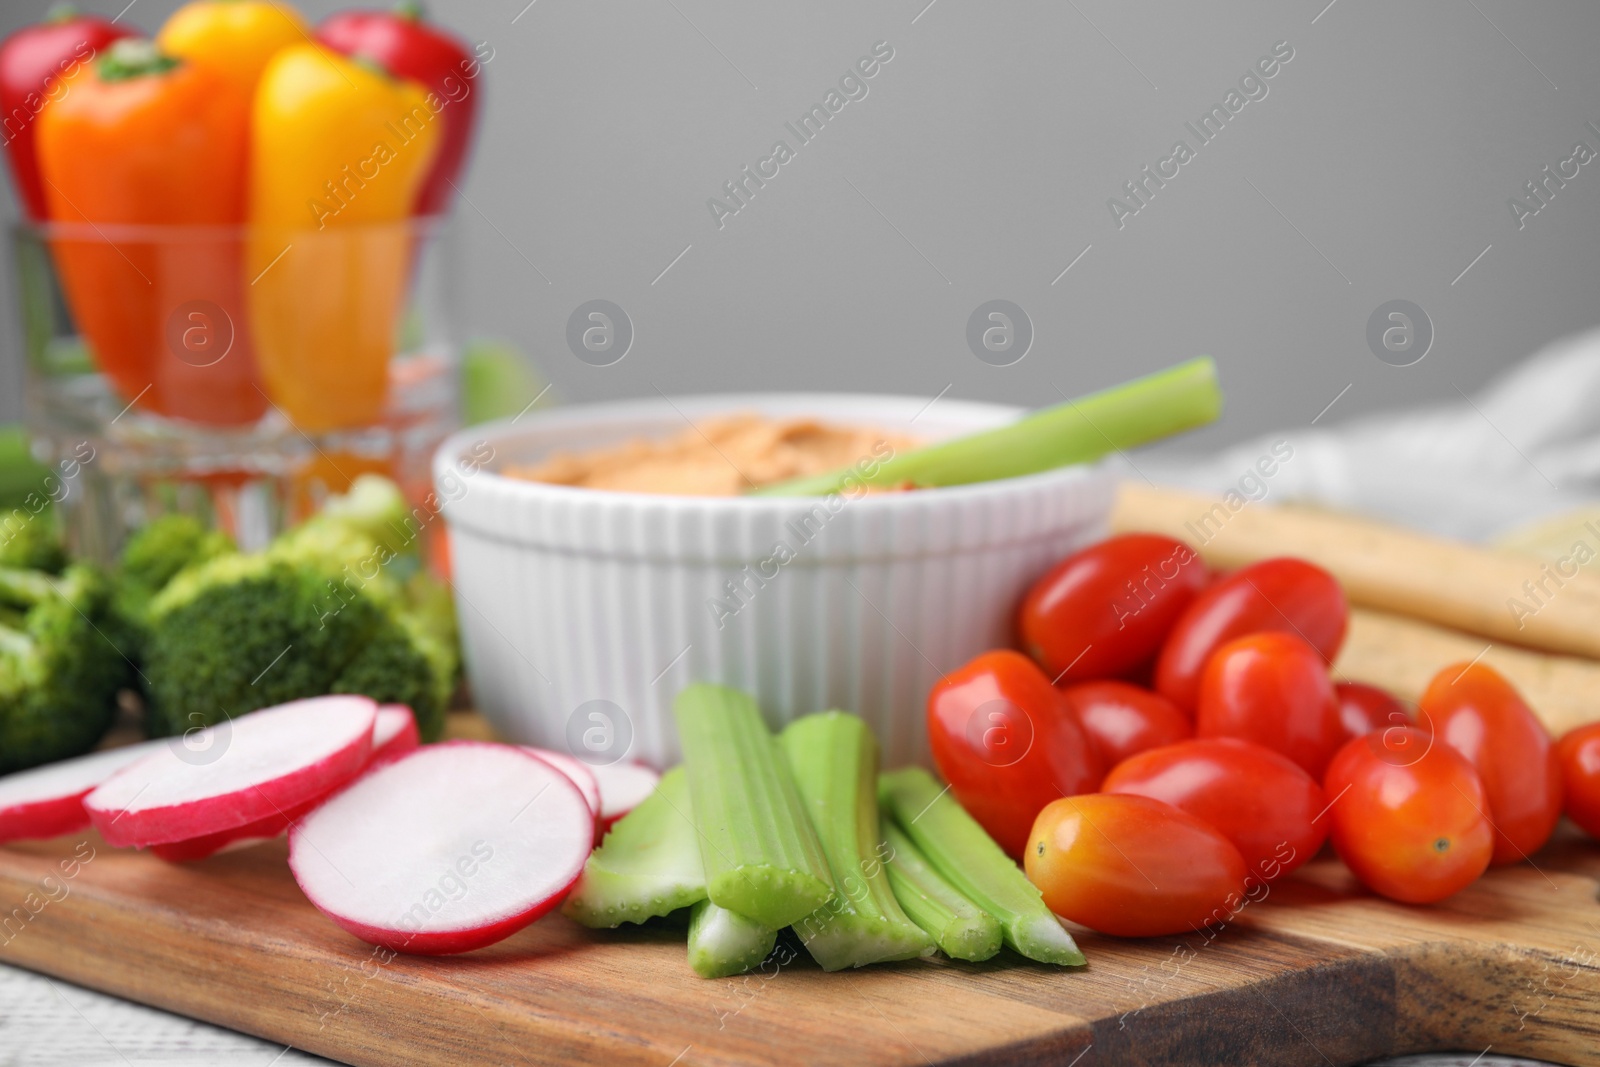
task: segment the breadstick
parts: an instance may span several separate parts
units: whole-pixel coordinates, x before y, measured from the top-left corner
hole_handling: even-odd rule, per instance
[[[1235,567],[1268,557],[1290,555],[1305,558],[1335,574],[1354,604],[1430,621],[1450,628],[1542,650],[1600,658],[1600,570],[1584,565],[1600,561],[1600,528],[1593,523],[1580,530],[1570,553],[1552,563],[1515,553],[1493,551],[1346,514],[1249,502],[1236,492],[1220,497],[1124,482],[1110,522],[1114,531],[1155,531],[1185,540],[1213,565]]]
[[[1478,658],[1504,675],[1556,737],[1577,725],[1600,719],[1600,663],[1579,658],[1547,654],[1486,642],[1483,638],[1392,615],[1360,608],[1352,610],[1347,638],[1334,665],[1335,679],[1366,682],[1381,687],[1414,704],[1435,674],[1446,667]]]

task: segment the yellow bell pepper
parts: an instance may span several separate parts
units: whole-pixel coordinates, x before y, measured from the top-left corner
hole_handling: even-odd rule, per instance
[[[164,54],[214,67],[247,93],[252,93],[261,74],[273,55],[284,47],[310,39],[310,31],[298,12],[291,5],[263,0],[193,0],[174,11],[159,32],[156,41]]]
[[[257,90],[253,112],[249,273],[253,331],[261,374],[270,396],[302,430],[318,432],[372,425],[381,419],[388,396],[389,364],[410,278],[413,243],[409,213],[439,146],[442,124],[424,87],[390,76],[363,60],[351,60],[311,43],[284,48],[268,63]]]

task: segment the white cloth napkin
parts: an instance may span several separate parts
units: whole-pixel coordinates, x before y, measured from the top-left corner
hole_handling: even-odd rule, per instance
[[[1491,540],[1514,529],[1589,505],[1600,499],[1600,333],[1599,329],[1557,341],[1504,373],[1475,395],[1462,395],[1437,406],[1375,415],[1332,426],[1290,427],[1201,458],[1167,450],[1134,460],[1140,472],[1153,481],[1220,493],[1239,486],[1242,476],[1282,441],[1294,451],[1264,483],[1266,499],[1303,501],[1358,512],[1465,540]]]

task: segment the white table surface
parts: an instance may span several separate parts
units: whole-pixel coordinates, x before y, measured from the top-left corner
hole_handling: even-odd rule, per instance
[[[211,1025],[136,1004],[0,964],[0,1067],[305,1067],[332,1064],[328,1060]],[[1369,1067],[1511,1067],[1541,1064],[1537,1061],[1499,1056],[1489,1051],[1403,1057],[1374,1064]]]

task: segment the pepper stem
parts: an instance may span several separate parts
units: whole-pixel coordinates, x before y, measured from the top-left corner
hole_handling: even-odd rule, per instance
[[[79,12],[76,6],[70,3],[60,3],[52,6],[48,11],[44,20],[46,23],[54,25],[68,22],[78,17]]]
[[[396,16],[409,21],[416,22],[426,20],[426,9],[421,0],[398,0],[393,9]]]
[[[162,73],[179,65],[181,60],[163,53],[155,42],[145,38],[123,38],[112,43],[106,54],[98,63],[96,69],[102,81],[113,82]]]

